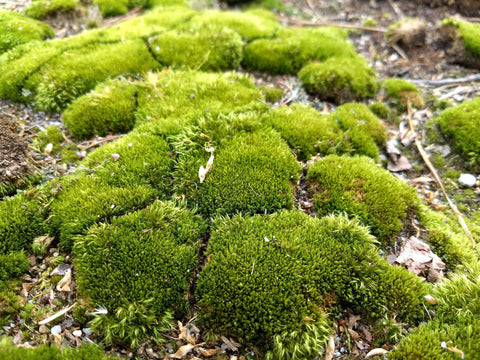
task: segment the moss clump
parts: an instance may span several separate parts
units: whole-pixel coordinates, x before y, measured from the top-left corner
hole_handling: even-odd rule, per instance
[[[237,12],[235,11],[221,11],[211,10],[205,12],[200,15],[195,17],[187,26],[192,26],[204,27],[213,24],[222,27],[227,27],[239,33],[242,38],[249,42],[259,38],[268,38],[273,36],[280,26],[274,17],[272,18],[270,12],[254,11]]]
[[[43,131],[39,133],[37,138],[35,140],[35,144],[40,151],[44,152],[46,145],[50,143],[53,145],[52,154],[58,153],[61,149],[60,144],[65,140],[59,127],[55,125],[51,125]]]
[[[199,241],[206,232],[206,223],[192,212],[175,207],[172,203],[156,202],[146,208],[128,215],[112,219],[110,225],[103,224],[92,227],[85,236],[78,239],[75,246],[77,278],[80,291],[87,296],[92,305],[103,304],[108,311],[108,315],[101,315],[102,318],[117,320],[119,311],[130,311],[136,315],[125,319],[128,325],[117,324],[117,329],[105,319],[94,321],[99,329],[110,335],[108,341],[117,340],[127,341],[131,346],[136,346],[146,337],[152,335],[157,338],[155,322],[167,313],[173,312],[178,316],[182,316],[188,311],[188,303],[186,297],[195,268],[197,255],[200,245]],[[132,303],[135,308],[128,310]],[[119,330],[125,325],[124,332]]]
[[[30,248],[35,236],[44,235],[48,232],[48,227],[45,220],[47,216],[47,210],[45,207],[45,202],[41,199],[30,199],[25,196],[20,194],[20,195],[0,201],[0,254],[6,254],[12,251],[19,251]]]
[[[299,160],[305,161],[318,153],[326,155],[337,137],[337,133],[340,132],[337,125],[331,121],[328,115],[322,115],[313,108],[303,105],[295,104],[289,107],[285,107],[271,111],[265,114],[262,119],[264,123],[272,127],[276,130],[295,152]]]
[[[349,103],[339,107],[330,115],[332,119],[343,132],[339,134],[335,147],[336,154],[352,154],[365,155],[377,159],[379,155],[378,146],[383,146],[387,138],[385,126],[380,121],[365,105],[356,103]]]
[[[22,44],[54,37],[54,32],[49,26],[38,21],[27,18],[20,14],[8,11],[0,10],[0,33],[2,34],[0,38],[0,54],[17,46]]]
[[[385,103],[381,102],[375,102],[369,106],[370,111],[378,117],[384,119],[385,119],[389,116],[390,112],[390,110],[388,106]]]
[[[314,219],[299,211],[284,211],[272,215],[248,217],[236,216],[230,219],[219,219],[214,222],[207,254],[209,261],[200,275],[196,294],[200,305],[200,319],[205,325],[222,334],[234,336],[245,342],[255,345],[269,358],[302,359],[315,357],[325,346],[330,326],[326,324],[322,309],[330,310],[333,302],[345,305],[351,304],[374,317],[399,310],[401,319],[422,317],[421,299],[425,291],[423,283],[403,268],[393,268],[379,256],[374,246],[374,239],[365,228],[346,218],[330,216],[322,219]],[[295,334],[289,341],[287,334]]]
[[[130,0],[94,0],[93,3],[98,5],[100,12],[103,17],[122,15],[128,12],[129,4]]]
[[[25,10],[26,15],[32,18],[37,19],[43,19],[58,12],[69,12],[75,10],[76,7],[79,1],[77,0],[34,0]]]
[[[257,99],[263,96],[248,77],[232,73],[221,74],[197,72],[185,72],[166,70],[159,73],[149,73],[143,91],[140,90],[138,99],[139,105],[136,115],[136,125],[144,124],[134,131],[143,132],[158,132],[164,134],[178,133],[191,124],[194,118],[208,113],[213,114],[220,112],[228,112],[245,107],[248,108],[261,105]]]
[[[213,135],[212,131],[205,132],[194,128],[176,137],[175,148],[179,154],[186,154],[178,156],[174,177],[178,195],[184,194],[189,204],[198,208],[200,212],[206,215],[221,214],[231,214],[239,212],[249,214],[272,212],[276,210],[293,207],[293,181],[297,179],[300,168],[290,150],[277,133],[272,130],[262,130],[251,132],[249,128],[251,117],[255,120],[257,114],[249,115],[233,115],[216,117],[218,123],[231,121],[238,117],[247,129],[236,128],[232,133],[222,137]],[[207,174],[204,182],[200,183],[198,173],[199,166],[205,166],[210,156],[205,150],[210,145],[215,147],[213,166]],[[205,134],[215,141],[208,145],[207,139],[200,134]]]
[[[319,216],[331,213],[345,213],[349,216],[356,217],[364,224],[369,226],[373,234],[385,245],[392,245],[395,241],[394,237],[403,227],[403,222],[406,218],[408,211],[414,209],[418,201],[414,189],[397,179],[387,171],[377,166],[369,158],[363,157],[329,156],[309,166],[307,177],[310,184],[310,191],[313,196],[314,209]]]
[[[473,99],[475,100],[465,102],[460,105],[448,109],[442,112],[434,121],[439,125],[442,132],[453,143],[453,147],[472,165],[480,165],[480,99]]]
[[[479,25],[461,21],[451,18],[445,18],[441,23],[442,28],[452,28],[452,27],[456,30],[454,34],[450,34],[450,38],[449,40],[454,42],[452,50],[460,51],[459,47],[463,46],[463,51],[465,51],[471,56],[475,58],[480,58],[480,27]],[[461,44],[455,43],[460,41]]]
[[[106,45],[98,45],[85,49],[68,51],[49,63],[42,69],[38,84],[33,84],[36,88],[35,102],[40,109],[51,111],[62,109],[75,99],[94,87],[105,79],[126,73],[135,73],[153,69],[159,66],[153,59],[143,41],[139,40],[128,40],[121,43]]]
[[[194,69],[222,71],[229,69],[234,69],[238,67],[242,58],[243,52],[243,43],[240,36],[234,31],[230,29],[213,26],[201,27],[182,33],[175,31],[163,33],[149,40],[150,47],[155,57],[161,64],[166,66],[183,67]]]
[[[83,345],[79,348],[74,349],[66,347],[62,350],[57,347],[45,345],[31,348],[22,347],[16,347],[9,338],[4,338],[0,339],[0,359],[5,360],[81,360],[85,359],[94,360],[112,360],[116,357],[107,357],[101,349],[94,344],[88,345]]]
[[[80,139],[90,138],[95,135],[104,136],[110,133],[125,133],[132,129],[135,122],[135,112],[137,105],[137,89],[136,84],[120,79],[105,82],[96,87],[94,92],[79,98],[67,107],[62,116],[64,122],[70,131],[73,137]]]
[[[23,274],[27,271],[30,262],[29,258],[28,260],[22,250],[5,254],[0,254],[0,282],[15,278]]]
[[[265,97],[265,100],[270,103],[276,103],[281,101],[284,94],[284,92],[282,89],[272,86],[270,86],[264,85],[259,87],[260,90]]]
[[[346,42],[347,33],[342,30],[329,28],[320,28],[316,29],[281,29],[273,39],[262,39],[256,40],[248,44],[245,48],[244,60],[241,64],[249,70],[255,69],[269,72],[273,74],[294,74],[310,62],[315,60],[324,61],[331,57],[344,57],[346,58],[358,56],[351,45]]]
[[[419,108],[423,108],[425,104],[423,99],[418,88],[414,84],[402,79],[395,79],[386,79],[383,83],[383,87],[386,93],[386,98],[392,101],[401,111],[405,110],[407,106],[407,102],[410,102],[411,105]]]
[[[302,68],[298,74],[298,76],[307,90],[323,99],[332,100],[338,103],[342,103],[348,100],[362,99],[375,96],[377,90],[376,77],[376,73],[369,67],[364,59],[358,56],[350,58],[330,58],[321,63],[312,63]]]

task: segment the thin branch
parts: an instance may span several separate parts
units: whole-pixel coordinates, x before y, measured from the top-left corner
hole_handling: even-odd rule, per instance
[[[472,247],[475,247],[475,241],[466,224],[461,214],[455,204],[451,201],[446,192],[442,182],[434,167],[430,161],[428,156],[419,140],[415,136],[415,143],[420,154],[425,163],[429,169],[434,178],[440,187],[450,207],[453,211],[457,219],[465,233],[472,243]],[[410,102],[407,99],[408,119],[411,133],[415,133],[414,126],[412,120],[412,110]]]
[[[439,80],[417,79],[403,79],[416,84],[418,84],[434,86],[439,86],[450,85],[469,82],[480,81],[480,74],[476,74],[471,76],[462,78],[448,78]]]
[[[350,24],[339,23],[326,21],[318,21],[299,19],[293,20],[283,17],[279,17],[280,22],[285,22],[291,25],[304,26],[326,26],[333,27],[350,29],[385,33],[387,29],[374,27],[365,26]]]
[[[124,135],[111,135],[99,140],[89,140],[81,143],[76,146],[80,150],[86,150],[96,146],[98,146],[106,142],[112,141],[117,139],[123,136]]]
[[[39,325],[43,325],[47,324],[52,321],[65,314],[72,309],[76,304],[75,302],[74,304],[64,309],[49,317],[43,320],[38,323]]]

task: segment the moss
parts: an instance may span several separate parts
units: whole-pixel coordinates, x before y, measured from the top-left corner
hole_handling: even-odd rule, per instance
[[[45,203],[43,199],[31,200],[24,195],[20,194],[17,196],[0,201],[0,254],[7,254],[12,251],[19,251],[30,248],[34,238],[37,236],[46,234],[48,230],[45,220],[48,212],[45,207]]]
[[[2,35],[0,38],[0,54],[17,46],[22,44],[54,37],[54,31],[47,25],[35,20],[29,19],[18,13],[0,10],[0,32]]]
[[[312,63],[303,67],[297,75],[307,90],[323,99],[335,101],[337,103],[342,103],[348,100],[362,99],[375,96],[377,91],[376,77],[376,73],[369,67],[364,59],[359,57],[345,58],[338,58],[332,57],[321,63]]]
[[[277,103],[281,101],[284,94],[284,92],[282,89],[272,86],[270,86],[264,85],[259,87],[260,90],[264,96],[266,101],[270,103]]]
[[[386,79],[383,83],[383,87],[386,93],[386,98],[390,100],[395,103],[400,110],[405,110],[407,105],[407,101],[409,101],[413,107],[414,106],[418,108],[423,108],[425,104],[423,99],[418,88],[414,84],[402,79]]]
[[[181,33],[174,31],[163,33],[149,40],[149,45],[156,59],[164,66],[183,67],[194,69],[222,71],[229,69],[234,69],[238,67],[242,58],[243,53],[242,49],[243,43],[238,33],[230,29],[213,26],[207,26],[205,27],[199,27],[186,32]]]
[[[454,26],[458,31],[457,35],[462,39],[465,50],[475,57],[480,57],[480,27],[479,25],[461,21],[451,18],[447,18],[441,21],[441,26]]]
[[[352,46],[346,42],[346,34],[343,30],[328,28],[319,28],[317,29],[281,29],[273,39],[262,39],[256,40],[248,44],[245,48],[244,58],[242,65],[248,70],[258,70],[265,71],[275,74],[295,74],[303,67],[313,60],[323,61],[331,57],[355,57],[357,56]]]
[[[22,250],[5,254],[0,254],[0,281],[5,281],[10,279],[15,278],[21,275],[27,271],[30,260],[26,258],[26,257]]]
[[[370,111],[378,117],[384,119],[386,119],[390,113],[390,110],[386,104],[382,102],[375,102],[369,106]]]
[[[52,154],[58,153],[61,149],[60,144],[65,140],[59,127],[54,125],[48,127],[43,131],[40,132],[35,140],[35,144],[40,151],[44,151],[47,144],[51,143],[53,145]]]
[[[459,105],[444,111],[434,120],[440,127],[442,132],[448,139],[452,141],[454,149],[469,161],[470,165],[480,164],[480,144],[478,139],[480,139],[480,99],[476,99],[471,101],[467,101]]]
[[[79,161],[79,157],[77,154],[77,148],[75,144],[70,144],[66,146],[61,150],[61,156],[62,160],[66,163],[75,163]]]
[[[227,27],[239,33],[242,38],[249,42],[259,38],[268,38],[273,36],[280,26],[275,18],[270,17],[271,13],[266,14],[259,11],[248,11],[244,12],[228,11],[223,11],[209,10],[194,18],[192,20],[187,26],[195,26],[204,27],[213,24],[222,27]]]
[[[337,133],[340,132],[337,125],[330,120],[328,115],[322,115],[313,108],[307,106],[296,104],[289,107],[285,107],[268,112],[262,118],[265,124],[271,126],[276,130],[295,152],[299,160],[305,161],[318,153],[326,155],[337,137]]]
[[[0,281],[0,326],[6,326],[10,325],[12,317],[16,316],[19,312],[21,307],[19,299],[19,295],[21,290],[21,285],[20,281],[16,280],[10,281]],[[1,351],[0,356],[1,358]]]
[[[26,15],[32,18],[37,19],[43,19],[50,15],[56,14],[58,12],[69,12],[75,10],[76,7],[79,1],[77,0],[34,0],[25,10]]]
[[[373,27],[377,26],[378,24],[376,20],[372,18],[369,18],[362,21],[362,26],[366,26]]]
[[[119,15],[122,15],[128,12],[129,0],[95,0],[92,2],[98,6],[101,14],[104,17]]]
[[[221,218],[213,223],[207,256],[208,262],[200,276],[196,293],[200,306],[199,318],[205,325],[222,334],[236,337],[241,341],[255,345],[265,352],[271,351],[277,355],[279,350],[285,351],[285,355],[277,358],[294,359],[314,358],[324,348],[329,332],[322,313],[329,310],[333,303],[354,304],[355,308],[366,312],[380,310],[381,314],[398,310],[411,319],[421,315],[422,309],[420,302],[424,291],[422,282],[404,269],[385,271],[392,268],[376,252],[373,237],[355,221],[331,216],[321,219],[314,219],[299,211],[284,211],[268,216]],[[322,341],[316,342],[314,347],[307,341],[297,343],[297,339],[308,338],[313,335],[307,324],[323,333]],[[289,340],[284,335],[289,333],[296,334]],[[397,298],[385,301],[387,295]],[[390,308],[394,301],[396,309]]]
[[[75,246],[77,278],[80,291],[87,296],[92,305],[103,304],[109,313],[100,317],[114,318],[121,308],[127,308],[132,304],[140,303],[144,306],[137,319],[126,319],[131,329],[126,328],[123,336],[120,331],[114,332],[109,340],[135,341],[136,345],[155,331],[155,320],[172,311],[178,316],[182,316],[189,310],[186,296],[195,269],[197,253],[200,245],[199,241],[206,231],[206,223],[192,212],[175,207],[172,203],[155,202],[147,208],[131,214],[113,219],[109,225],[102,224],[91,228],[85,236],[78,239]],[[152,314],[154,318],[141,320],[142,314]],[[135,335],[135,325],[140,333]]]
[[[188,203],[199,208],[200,212],[207,215],[220,214],[230,214],[240,212],[248,214],[271,212],[284,208],[289,208],[293,206],[293,181],[297,179],[300,168],[287,146],[276,132],[272,130],[260,130],[251,132],[236,128],[232,135],[225,138],[215,136],[211,130],[207,132],[194,128],[176,137],[175,146],[176,153],[183,154],[178,156],[174,177],[177,195],[185,196]],[[205,166],[210,156],[203,148],[210,145],[215,147],[214,162],[203,183],[199,182],[198,170],[201,166]],[[234,120],[238,116],[240,121],[245,120],[246,127],[250,126],[247,115],[220,116],[213,120],[225,121]],[[207,139],[201,135],[204,134],[214,140],[209,145]]]
[[[104,136],[110,133],[125,133],[132,129],[135,122],[135,112],[137,104],[137,88],[135,84],[121,79],[116,79],[101,84],[91,93],[79,98],[67,107],[62,116],[64,122],[74,138],[81,139],[91,138],[95,135]]]
[[[383,147],[387,138],[385,126],[380,121],[365,105],[356,103],[349,103],[341,106],[331,113],[331,118],[339,127],[344,132],[339,134],[335,147],[336,154],[352,154],[365,155],[377,159],[379,155],[378,145]]]
[[[113,360],[115,357],[109,357],[105,355],[101,348],[94,344],[84,344],[80,347],[75,349],[67,347],[61,350],[57,347],[46,345],[35,347],[16,347],[9,338],[5,337],[0,339],[0,359],[5,360],[85,360]]]
[[[356,217],[364,224],[369,226],[372,232],[383,245],[392,245],[395,241],[394,237],[403,227],[403,222],[406,218],[408,211],[413,210],[418,202],[414,189],[395,177],[387,171],[377,166],[369,158],[363,157],[329,156],[309,166],[307,177],[313,197],[314,208],[319,216],[331,213],[345,213],[351,217]]]
[[[195,117],[208,113],[229,112],[238,108],[263,105],[259,103],[257,99],[262,97],[261,93],[247,76],[232,73],[214,74],[199,72],[182,72],[167,70],[158,73],[152,73],[147,76],[144,90],[139,92],[139,106],[136,116],[136,124],[144,124],[134,131],[143,131],[150,132],[154,128],[161,129],[162,134],[178,133],[191,123]]]
[[[52,62],[48,63],[42,71],[42,77],[37,89],[35,102],[39,108],[46,110],[59,110],[63,108],[75,99],[94,87],[103,80],[125,73],[135,73],[150,70],[159,66],[151,57],[143,41],[139,40],[129,40],[122,43],[92,47],[88,49],[66,52]]]

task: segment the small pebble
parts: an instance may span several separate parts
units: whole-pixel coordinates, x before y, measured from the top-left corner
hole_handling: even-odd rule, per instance
[[[62,329],[60,325],[54,325],[56,326],[52,327],[50,331],[52,335],[59,335],[62,331]]]
[[[459,184],[466,187],[474,187],[476,182],[476,178],[474,175],[470,174],[461,174],[461,175],[458,180]]]
[[[76,330],[71,333],[76,337],[80,337],[82,335],[82,331],[80,330]]]
[[[87,336],[90,336],[93,332],[90,328],[84,328],[82,329],[83,333]]]
[[[45,325],[40,325],[39,330],[40,333],[42,334],[46,334],[50,333],[50,329]]]

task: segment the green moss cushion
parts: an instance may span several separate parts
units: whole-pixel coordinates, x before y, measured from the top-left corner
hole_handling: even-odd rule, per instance
[[[436,118],[435,122],[439,124],[442,132],[446,137],[452,141],[454,147],[463,157],[469,161],[471,165],[480,164],[480,99],[476,99],[471,101],[467,101],[459,105],[444,111]]]
[[[18,13],[2,10],[0,12],[0,54],[19,45],[34,41],[44,40],[45,39],[54,37],[54,33],[50,26],[38,21],[30,19]]]
[[[408,81],[401,79],[395,79],[387,79],[383,82],[383,86],[385,90],[386,94],[386,98],[393,102],[398,108],[402,111],[406,110],[407,102],[408,100],[412,106],[419,108],[423,108],[425,104],[423,99],[418,88],[412,83]]]
[[[312,63],[302,68],[298,74],[299,79],[301,80],[307,90],[323,99],[332,100],[339,104],[350,100],[361,99],[375,96],[377,91],[376,74],[366,63],[365,59],[358,57],[351,58],[331,58],[321,63]]]
[[[403,222],[406,218],[408,212],[415,207],[417,199],[414,189],[395,177],[387,171],[375,165],[371,159],[365,157],[329,156],[309,166],[307,177],[310,183],[310,191],[313,196],[314,208],[320,216],[331,213],[345,213],[352,217],[356,217],[364,224],[369,226],[373,234],[385,245],[390,245],[394,243],[396,234],[403,228]]]
[[[399,309],[403,319],[422,316],[421,298],[424,293],[423,283],[403,268],[393,268],[380,258],[374,247],[374,238],[368,234],[367,229],[343,217],[312,218],[299,211],[283,211],[272,215],[248,217],[237,216],[215,221],[211,233],[208,252],[208,263],[201,273],[197,289],[197,296],[200,306],[200,318],[205,325],[224,335],[230,335],[259,347],[271,358],[283,353],[283,358],[299,359],[315,357],[325,346],[328,334],[322,310],[332,305],[332,300],[345,304],[352,302],[375,317]],[[392,291],[393,283],[397,287]]]
[[[37,19],[44,19],[49,15],[54,14],[58,12],[66,12],[73,11],[76,7],[79,1],[80,0],[34,0],[25,10],[26,15],[32,18]]]
[[[114,318],[119,309],[129,308],[129,304],[143,304],[145,313],[161,317],[167,312],[173,312],[178,316],[184,316],[189,306],[186,296],[195,270],[197,254],[200,246],[200,241],[206,230],[206,224],[199,216],[195,216],[192,212],[175,207],[173,203],[156,202],[146,208],[128,215],[112,219],[110,224],[103,224],[92,227],[85,236],[78,239],[75,245],[74,252],[77,258],[76,266],[79,289],[88,299],[92,305],[103,304],[109,313],[105,316]],[[136,325],[141,334],[143,326],[152,325],[152,320],[145,324],[130,324],[131,329],[126,329],[126,334],[133,333]],[[126,337],[118,333],[117,336],[122,340],[133,340]],[[148,330],[142,336],[150,335]],[[126,319],[127,323],[133,319]]]

